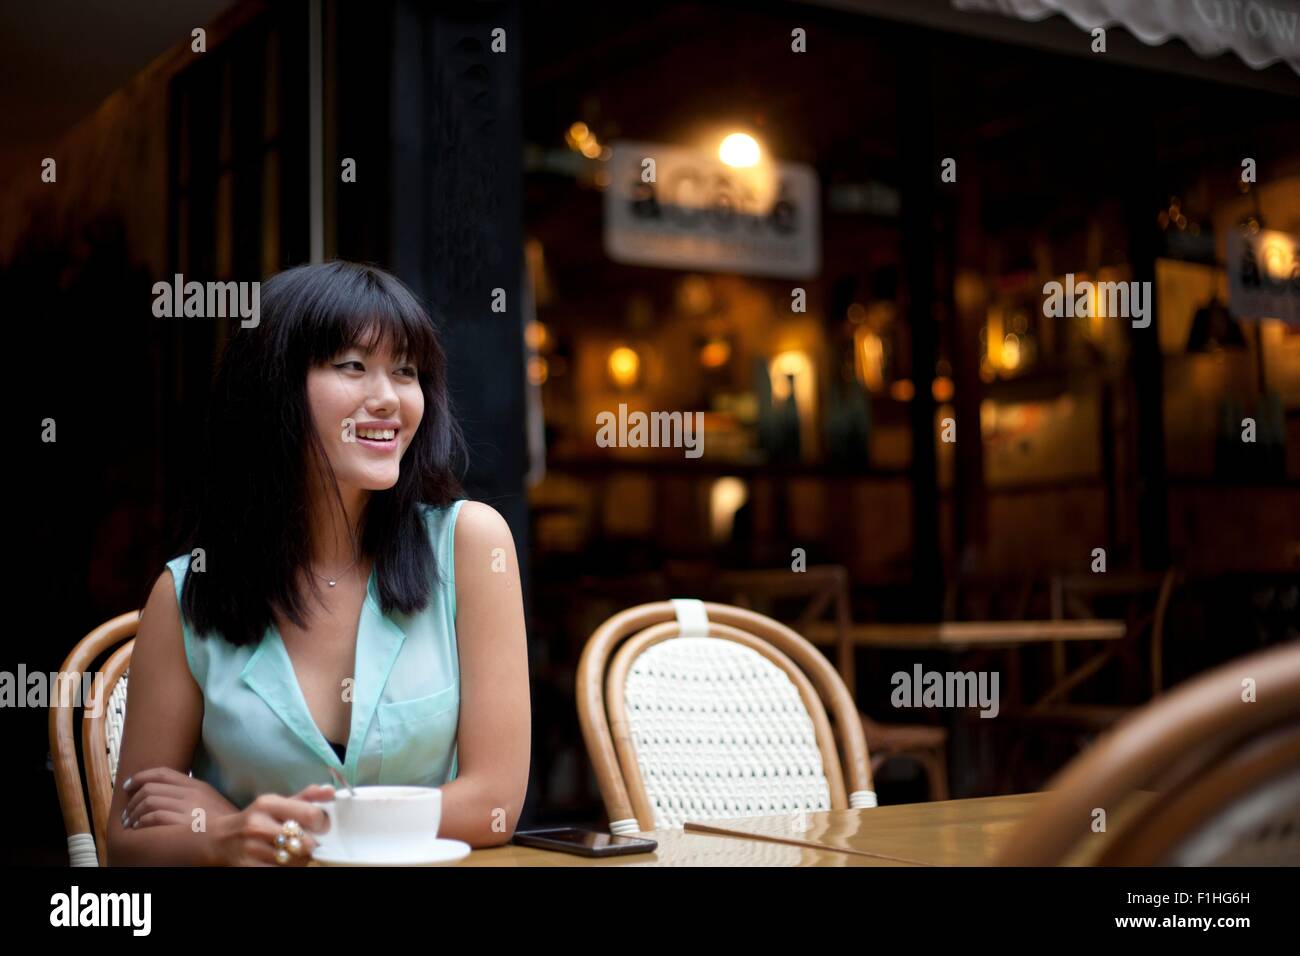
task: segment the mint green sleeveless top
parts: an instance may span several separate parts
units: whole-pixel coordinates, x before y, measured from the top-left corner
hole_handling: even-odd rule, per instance
[[[375,577],[372,571],[360,616],[357,636],[350,730],[343,764],[319,729],[309,711],[278,629],[272,625],[259,643],[238,648],[215,635],[198,638],[182,615],[184,643],[190,671],[203,693],[204,709],[201,740],[194,757],[192,775],[209,783],[242,810],[260,793],[291,795],[313,783],[331,783],[330,766],[355,785],[394,784],[441,786],[457,776],[456,741],[460,703],[453,545],[455,521],[464,499],[442,509],[422,505],[441,580],[425,609],[413,615],[384,615],[380,608]],[[191,556],[182,555],[168,562],[179,598]]]

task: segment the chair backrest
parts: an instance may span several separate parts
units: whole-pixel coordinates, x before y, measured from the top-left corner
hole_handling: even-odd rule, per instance
[[[1170,567],[1163,572],[1140,572],[1107,574],[1073,573],[1053,575],[1050,584],[1051,617],[1062,620],[1068,616],[1086,618],[1097,616],[1089,602],[1099,598],[1125,598],[1129,600],[1128,621],[1130,634],[1135,635],[1148,627],[1150,632],[1149,673],[1152,698],[1163,691],[1164,634],[1171,602],[1178,585],[1184,581],[1184,573],[1179,567]],[[1138,614],[1137,604],[1154,592],[1156,596],[1153,610],[1148,614]]]
[[[1085,862],[1100,865],[1230,864],[1300,862],[1300,643],[1294,642],[1238,659],[1189,680],[1124,719],[1048,783],[1044,806],[1016,830],[999,863],[1027,866]],[[1106,820],[1104,832],[1095,823]]]
[[[86,699],[79,701],[62,694],[55,694],[50,706],[49,733],[57,792],[63,815],[72,866],[104,865],[106,850],[106,824],[115,776],[126,703],[127,671],[139,619],[139,612],[127,612],[99,626],[79,641],[63,663],[61,674],[78,677],[89,672],[97,660],[111,651],[107,660],[91,682]],[[78,702],[83,712],[83,750],[85,757],[85,792],[89,793],[94,825],[93,832],[83,787],[83,774],[77,752],[74,720]]]
[[[579,661],[576,691],[581,728],[614,833],[625,833],[681,826],[685,821],[876,806],[864,733],[851,695],[825,656],[791,629],[765,616],[743,608],[689,599],[642,604],[614,615],[591,634]]]
[[[813,565],[796,574],[784,569],[737,570],[719,572],[713,579],[712,586],[721,593],[725,593],[735,605],[766,613],[768,609],[759,605],[759,601],[788,598],[802,598],[808,601],[801,611],[793,627],[798,634],[806,634],[809,625],[821,620],[829,610],[835,635],[836,665],[842,679],[852,695],[856,696],[855,649],[852,639],[848,570],[840,565]]]

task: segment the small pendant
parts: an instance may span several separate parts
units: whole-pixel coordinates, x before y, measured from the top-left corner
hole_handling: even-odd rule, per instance
[[[337,580],[329,580],[327,584],[331,587],[335,587],[337,582],[335,581]]]

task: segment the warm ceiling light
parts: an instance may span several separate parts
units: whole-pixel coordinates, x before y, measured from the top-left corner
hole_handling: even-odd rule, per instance
[[[723,163],[735,167],[751,167],[758,164],[760,156],[760,148],[758,142],[750,135],[743,133],[733,133],[724,138],[719,148],[719,157]]]
[[[731,346],[727,339],[719,337],[708,340],[700,350],[699,359],[702,365],[709,368],[720,368],[728,363],[731,353]]]
[[[1296,273],[1295,245],[1292,239],[1284,233],[1273,231],[1265,231],[1260,234],[1258,255],[1266,273],[1269,277],[1280,282],[1284,282]]]
[[[909,379],[901,379],[892,383],[889,390],[890,396],[895,400],[901,402],[909,402],[914,398],[915,392],[914,384]]]
[[[626,346],[621,346],[612,350],[608,356],[607,369],[610,377],[617,387],[626,388],[635,385],[639,377],[640,357],[634,349]]]
[[[1013,372],[1020,366],[1022,356],[1020,338],[1014,333],[1007,333],[1004,339],[1002,353],[1003,368]]]

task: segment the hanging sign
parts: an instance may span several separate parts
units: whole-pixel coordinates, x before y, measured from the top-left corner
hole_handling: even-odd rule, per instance
[[[714,153],[655,143],[622,141],[611,144],[610,180],[604,191],[604,248],[612,260],[628,264],[784,278],[812,278],[820,271],[819,190],[815,173],[808,165],[764,160],[743,168],[726,164]]]

